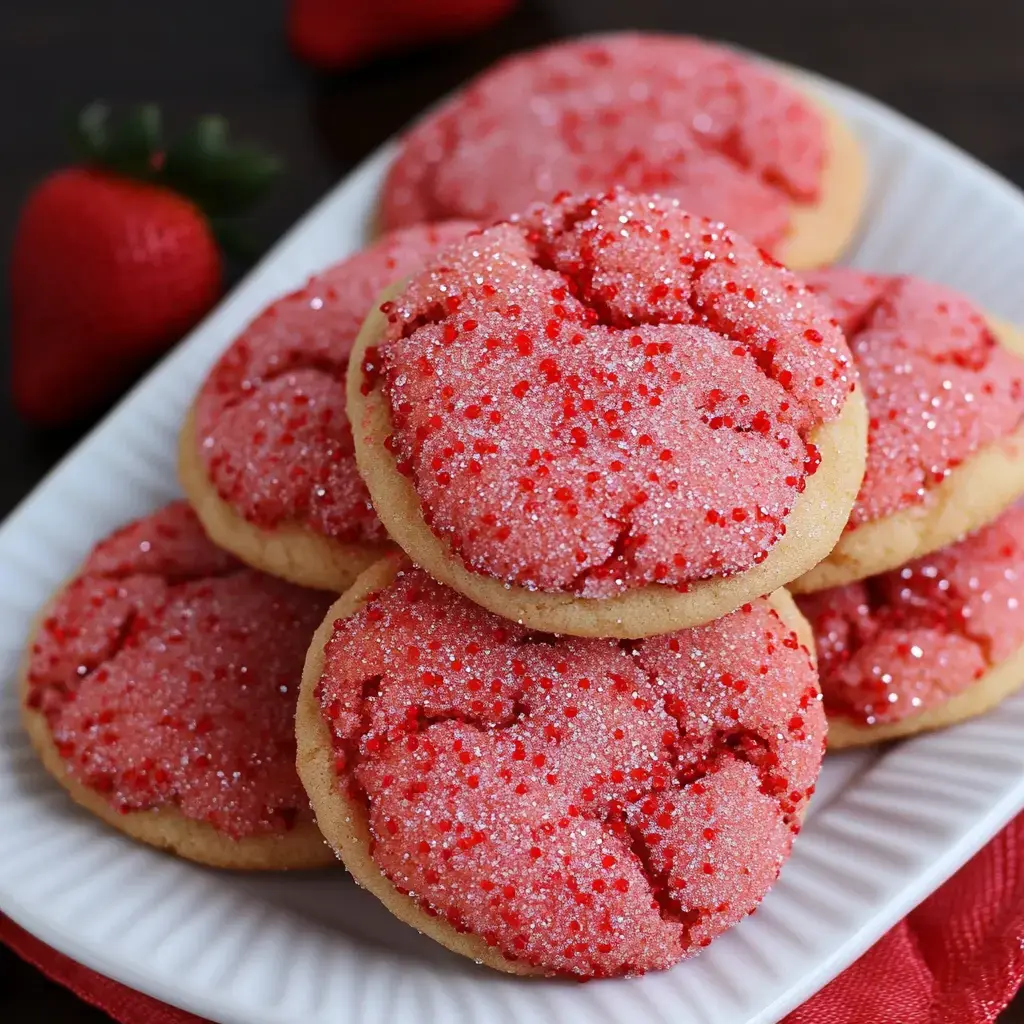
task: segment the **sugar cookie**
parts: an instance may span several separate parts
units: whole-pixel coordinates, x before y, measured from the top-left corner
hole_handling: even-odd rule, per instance
[[[203,384],[180,438],[179,465],[183,489],[213,540],[255,568],[305,586],[341,591],[382,553],[386,538],[355,468],[349,424],[345,414],[344,376],[351,347],[364,316],[381,288],[421,267],[424,257],[464,235],[472,225],[458,222],[398,230],[316,277],[302,289],[269,305],[224,353]]]
[[[824,721],[812,658],[792,627],[802,620],[784,590],[708,625],[641,642],[551,637],[503,621],[393,558],[369,569],[329,611],[309,650],[297,715],[298,767],[322,829],[352,874],[398,917],[460,954],[509,973],[602,977],[665,968],[700,949],[753,910],[779,874],[817,777],[823,753]]]
[[[347,392],[358,466],[391,537],[435,577],[492,611],[533,628],[574,635],[640,637],[710,621],[804,573],[831,550],[842,531],[862,476],[866,424],[863,403],[842,334],[796,278],[736,235],[682,211],[672,202],[619,192],[535,207],[521,219],[469,235],[414,277],[368,318],[354,348]]]
[[[952,290],[913,277],[870,275],[844,267],[803,275],[810,288],[830,300],[857,362],[869,414],[867,469],[846,530],[831,554],[791,587],[801,592],[831,587],[881,573],[943,547],[992,520],[1024,491],[1024,332],[982,315],[970,302]]]
[[[295,771],[293,715],[304,652],[331,596],[301,589],[244,567],[208,541],[193,513],[180,501],[125,527],[95,547],[76,578],[51,601],[29,644],[22,681],[22,712],[30,737],[48,772],[86,809],[137,840],[213,866],[247,869],[309,868],[333,863],[331,852],[317,830]]]
[[[874,743],[945,726],[983,713],[1024,683],[1024,508],[1016,505],[993,522],[958,543],[882,575],[796,599],[811,622],[816,638],[822,689],[829,718],[829,745],[833,748]]]
[[[796,269],[830,263],[851,239],[863,204],[866,178],[864,155],[848,126],[801,82],[730,50],[694,38],[621,33],[558,43],[504,60],[475,79],[407,132],[383,189],[382,220],[386,228],[459,216],[487,224],[564,190],[581,193],[619,187],[677,198],[685,208],[730,226]]]

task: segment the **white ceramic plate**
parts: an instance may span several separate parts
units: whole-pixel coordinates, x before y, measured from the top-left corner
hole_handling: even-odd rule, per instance
[[[66,954],[137,989],[225,1024],[399,1024],[467,1021],[605,1024],[767,1024],[777,1020],[839,972],[1024,807],[1024,693],[984,718],[886,751],[829,757],[809,819],[781,879],[758,912],[693,960],[643,979],[589,984],[511,979],[458,958],[400,924],[340,871],[307,876],[249,877],[203,870],[137,846],[77,810],[38,767],[18,724],[13,677],[27,627],[39,606],[101,535],[175,495],[174,448],[179,421],[205,371],[223,347],[269,299],[300,284],[308,274],[361,245],[390,148],[370,158],[306,217],[228,299],[55,470],[0,530],[0,908],[13,919]],[[809,79],[853,123],[870,154],[872,182],[865,224],[851,257],[858,266],[911,271],[957,286],[994,313],[1024,323],[1024,196],[975,161],[877,103],[832,83]]]

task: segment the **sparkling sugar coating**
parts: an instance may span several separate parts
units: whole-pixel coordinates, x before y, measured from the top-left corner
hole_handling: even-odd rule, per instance
[[[684,587],[695,580],[743,571],[760,562],[785,531],[785,521],[820,457],[808,439],[811,429],[836,417],[854,384],[848,350],[840,332],[796,277],[725,228],[684,213],[674,202],[618,192],[588,199],[568,197],[468,237],[444,251],[388,307],[388,337],[364,359],[364,392],[382,380],[394,431],[385,442],[415,486],[428,525],[475,571],[526,587],[601,597],[653,582]]]
[[[420,570],[407,570],[350,618],[336,622],[316,696],[334,739],[336,764],[349,798],[367,808],[374,862],[398,889],[459,930],[477,935],[506,955],[556,973],[586,977],[636,973],[666,967],[699,949],[755,908],[780,872],[820,767],[825,729],[816,676],[807,652],[763,600],[706,626],[636,643],[562,638],[524,631],[441,587]]]
[[[267,530],[286,522],[303,524],[318,533],[346,542],[376,542],[386,539],[355,466],[350,426],[345,413],[344,380],[349,354],[362,321],[382,288],[421,267],[424,257],[464,235],[473,225],[456,222],[396,231],[309,281],[305,287],[271,304],[245,330],[219,360],[201,389],[196,406],[196,434],[202,461],[221,498],[246,519]]]
[[[28,706],[44,714],[67,772],[124,813],[168,806],[237,838],[286,831],[298,820],[310,820],[308,802],[295,771],[294,706],[308,640],[330,604],[330,596],[302,589],[248,569],[212,545],[187,505],[177,502],[113,534],[94,549],[77,577],[57,596],[37,634],[28,665]]]
[[[390,172],[383,194],[383,220],[389,227],[456,216],[489,223],[561,190],[584,192],[619,186],[678,198],[686,208],[727,223],[765,248],[773,249],[786,237],[792,204],[817,200],[826,152],[825,128],[821,115],[784,79],[732,52],[693,38],[620,34],[559,44],[500,62],[411,129]]]
[[[850,519],[849,529],[888,516],[906,507],[929,502],[929,491],[969,456],[1017,430],[1024,416],[1024,362],[997,343],[982,314],[969,301],[950,289],[908,276],[879,276],[839,267],[803,274],[809,287],[831,302],[857,364],[869,412],[869,435],[866,474]]]
[[[941,704],[971,686],[981,675],[1013,654],[1024,644],[1024,507],[1015,506],[987,526],[954,545],[895,570],[865,581],[797,598],[815,633],[822,690],[828,711],[867,725],[895,722]]]

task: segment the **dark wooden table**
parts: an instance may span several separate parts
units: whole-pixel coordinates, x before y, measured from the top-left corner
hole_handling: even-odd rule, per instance
[[[565,35],[626,27],[684,31],[731,40],[844,81],[894,106],[946,136],[1020,184],[1024,184],[1024,2],[1013,0],[863,0],[857,6],[808,0],[684,3],[679,0],[525,0],[507,22],[475,39],[377,63],[349,74],[314,75],[290,59],[282,39],[283,4],[274,0],[177,0],[169,4],[132,0],[8,0],[0,6],[0,248],[5,262],[19,204],[34,181],[66,160],[59,118],[97,96],[119,104],[151,99],[162,104],[171,126],[211,110],[227,115],[239,137],[260,141],[288,158],[286,184],[262,213],[259,225],[271,241],[352,166],[425,105],[504,53]],[[20,424],[9,403],[6,354],[0,372],[0,515],[12,508],[89,425],[42,434]],[[94,1024],[108,1020],[0,949],[0,1019],[7,1024],[31,1022]],[[1003,1017],[1005,1024],[1024,1022],[1024,1007],[1020,1003]],[[0,330],[7,345],[8,297],[4,290]]]

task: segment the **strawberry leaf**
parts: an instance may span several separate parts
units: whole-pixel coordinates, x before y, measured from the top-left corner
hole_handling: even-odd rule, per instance
[[[162,148],[162,122],[159,108],[151,103],[133,108],[128,115],[117,123],[110,135],[103,157],[104,165],[119,173],[132,177],[144,179],[151,176],[155,169],[154,165]]]
[[[98,101],[81,110],[71,125],[72,140],[80,158],[91,166],[174,191],[192,200],[208,218],[224,253],[237,263],[250,263],[265,247],[231,221],[259,202],[280,178],[283,166],[279,159],[254,148],[235,145],[230,141],[227,121],[217,115],[202,118],[170,148],[164,145],[160,110],[153,104],[135,106],[123,118],[113,119],[109,105]]]
[[[229,141],[226,121],[221,117],[210,116],[200,119],[190,131],[171,147],[166,156],[161,177],[166,184],[191,198],[211,218],[233,217],[244,213],[261,200],[279,179],[283,167],[278,159],[255,149],[233,146]]]
[[[110,107],[101,101],[94,101],[79,112],[71,126],[71,139],[74,150],[79,157],[88,162],[103,162],[109,141]]]

